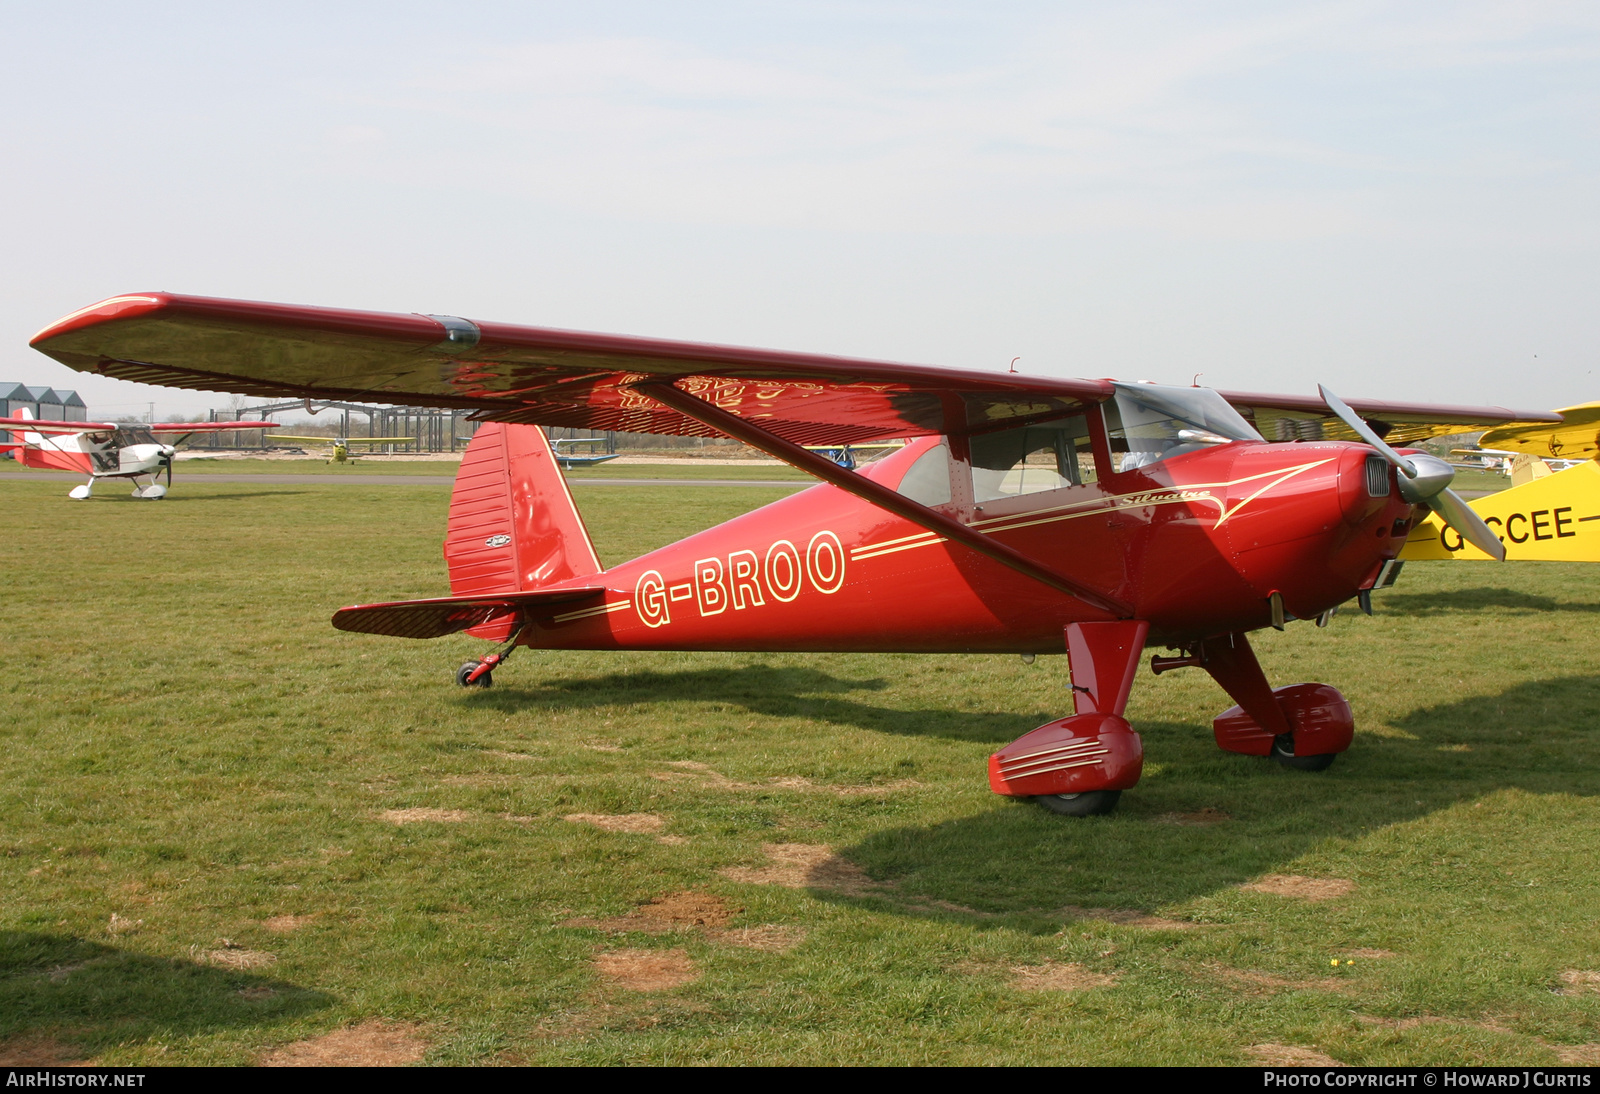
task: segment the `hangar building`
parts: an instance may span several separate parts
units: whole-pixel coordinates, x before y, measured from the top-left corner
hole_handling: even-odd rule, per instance
[[[24,409],[35,418],[48,421],[87,421],[87,405],[75,391],[52,389],[48,387],[30,387],[16,383],[0,382],[0,416],[15,417]],[[11,438],[7,431],[0,431],[0,443],[10,442]]]

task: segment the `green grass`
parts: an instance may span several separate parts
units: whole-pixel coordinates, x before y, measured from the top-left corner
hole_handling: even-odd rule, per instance
[[[327,624],[340,604],[444,593],[439,547],[449,488],[207,484],[194,478],[157,506],[120,496],[73,504],[55,483],[3,482],[6,668],[0,680],[0,1038],[44,1032],[109,1065],[248,1062],[277,1046],[374,1016],[420,1023],[435,1063],[1242,1063],[1251,1044],[1306,1045],[1349,1063],[1553,1063],[1561,1047],[1600,1041],[1600,994],[1558,994],[1562,970],[1600,970],[1599,884],[1591,856],[1600,842],[1600,576],[1582,565],[1413,564],[1370,619],[1354,613],[1261,636],[1258,646],[1275,684],[1317,678],[1344,689],[1359,717],[1356,746],[1325,774],[1308,775],[1214,749],[1208,720],[1228,703],[1203,674],[1141,675],[1129,714],[1146,741],[1146,776],[1113,816],[1074,822],[988,793],[987,753],[1068,708],[1064,659],[845,655],[518,653],[486,693],[453,688],[450,670],[483,647],[466,637],[423,643],[341,634]],[[664,507],[648,488],[574,489],[604,559],[610,564],[787,493],[763,488],[685,491]],[[757,952],[694,930],[615,937],[571,919],[617,916],[654,896],[689,888],[724,898],[740,926],[780,924],[807,932],[791,952]],[[772,843],[827,844],[880,884],[855,894],[731,881],[722,870],[761,866]],[[688,950],[700,979],[671,991],[634,994],[599,978],[593,955],[614,946]],[[1068,961],[1117,978],[1116,986],[1071,993],[1018,991],[1010,968]],[[1269,873],[1351,879],[1347,896],[1317,904],[1238,888]],[[681,844],[569,823],[567,813],[657,813]],[[1197,924],[1187,931],[1150,930],[1077,915],[1066,906],[1140,910]],[[277,957],[273,965],[235,972],[204,961],[221,939]],[[464,822],[393,825],[379,814],[408,807],[464,811]],[[298,932],[270,934],[261,921],[281,914],[317,917]],[[1169,822],[1207,807],[1231,818],[1206,828]],[[1334,969],[1329,962],[1363,946],[1395,953]],[[704,763],[735,786],[668,765]]]
[[[1458,469],[1451,484],[1452,489],[1474,493],[1494,493],[1508,488],[1512,485],[1509,476],[1489,471],[1465,469]]]

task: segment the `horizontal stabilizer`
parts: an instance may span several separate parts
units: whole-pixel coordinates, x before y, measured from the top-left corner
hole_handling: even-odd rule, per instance
[[[421,639],[439,637],[469,629],[525,610],[591,599],[601,596],[606,590],[600,586],[493,594],[481,596],[449,597],[354,606],[340,609],[331,620],[337,629],[354,632]]]

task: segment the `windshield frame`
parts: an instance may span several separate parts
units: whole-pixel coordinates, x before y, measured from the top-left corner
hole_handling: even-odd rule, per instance
[[[1180,388],[1161,385],[1113,382],[1113,397],[1101,404],[1109,455],[1114,473],[1123,474],[1154,466],[1172,458],[1237,442],[1264,443],[1264,439],[1216,390],[1205,388]]]
[[[1200,387],[1186,387],[1113,381],[1114,399],[1118,401],[1120,413],[1123,400],[1131,401],[1145,412],[1184,422],[1202,431],[1211,433],[1230,441],[1248,441],[1265,442],[1265,438],[1230,404],[1215,389]]]

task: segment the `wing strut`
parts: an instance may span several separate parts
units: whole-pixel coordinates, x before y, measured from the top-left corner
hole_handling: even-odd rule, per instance
[[[669,381],[646,381],[629,385],[644,395],[894,514],[971,549],[1034,580],[1075,597],[1117,618],[1132,618],[1132,607],[1063,575],[1020,552],[948,516],[916,502],[880,484],[844,468],[825,457],[763,429],[738,416],[679,389]]]

